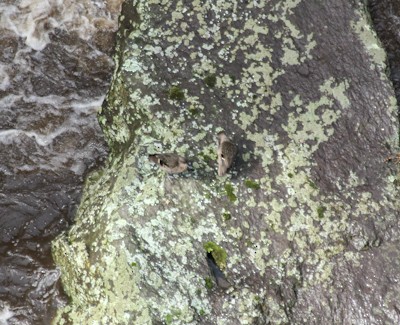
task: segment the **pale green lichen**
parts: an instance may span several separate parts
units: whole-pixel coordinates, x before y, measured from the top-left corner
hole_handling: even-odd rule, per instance
[[[351,26],[354,31],[358,36],[365,48],[367,53],[371,56],[371,64],[370,66],[371,70],[378,66],[380,71],[384,72],[386,68],[386,53],[377,37],[376,33],[368,20],[366,11],[361,9],[358,19],[354,20],[351,24]]]

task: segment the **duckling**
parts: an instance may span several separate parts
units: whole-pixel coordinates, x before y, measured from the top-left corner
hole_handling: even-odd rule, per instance
[[[148,156],[149,161],[150,161],[158,165],[162,169],[166,171],[166,172],[170,174],[181,173],[187,170],[188,166],[185,159],[177,154],[173,153],[164,153],[160,154],[152,154]]]
[[[218,175],[221,176],[225,175],[227,171],[231,166],[236,155],[237,151],[236,145],[226,136],[225,132],[222,131],[217,134],[218,146],[217,150],[218,158]]]

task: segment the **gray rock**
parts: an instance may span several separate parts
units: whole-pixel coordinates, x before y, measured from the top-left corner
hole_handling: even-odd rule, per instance
[[[357,0],[339,0],[329,4],[322,1],[255,1],[214,2],[150,1],[125,2],[121,18],[113,83],[99,117],[111,150],[108,167],[89,176],[75,224],[70,231],[55,240],[53,246],[54,259],[61,269],[64,287],[72,302],[57,315],[56,323],[80,324],[83,318],[87,323],[122,324],[361,324],[398,323],[399,199],[395,165],[383,162],[398,146],[398,124],[393,89],[385,73],[385,54],[371,28],[364,6]],[[172,181],[152,172],[147,152],[178,152],[192,162],[193,172]],[[221,246],[221,261],[227,265],[224,272],[235,289],[231,292],[207,289],[204,284],[209,272],[204,260],[206,242]],[[222,130],[233,135],[239,150],[235,163],[227,176],[217,177],[214,135]]]

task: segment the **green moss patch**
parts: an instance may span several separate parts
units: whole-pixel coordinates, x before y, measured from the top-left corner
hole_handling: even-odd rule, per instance
[[[231,214],[228,212],[224,212],[222,216],[224,220],[224,221],[228,221],[231,220]]]
[[[212,279],[210,277],[206,277],[205,280],[205,287],[208,289],[212,289],[214,285]]]
[[[247,179],[244,183],[247,188],[253,189],[257,190],[261,188],[260,187],[259,183],[257,183],[257,182],[253,180]]]
[[[188,112],[192,115],[195,116],[199,114],[200,112],[200,110],[194,106],[192,105],[188,108]],[[183,97],[182,100],[184,97],[183,95]]]
[[[216,264],[221,270],[225,268],[226,266],[227,255],[226,251],[215,243],[213,242],[208,242],[203,245],[208,254],[210,252]]]
[[[235,202],[237,199],[236,195],[234,193],[234,189],[232,185],[233,184],[227,183],[229,184],[225,184],[225,186],[224,186],[226,194],[228,198],[231,202]]]
[[[215,87],[216,83],[216,75],[214,74],[211,74],[207,75],[204,79],[205,84],[210,88],[211,88]]]
[[[166,315],[165,319],[165,323],[168,325],[168,324],[172,324],[173,320],[173,315],[169,314],[167,315]]]
[[[318,216],[320,219],[324,218],[324,213],[326,212],[327,208],[323,206],[321,206],[317,208],[317,212]]]
[[[317,185],[310,179],[307,179],[307,182],[310,187],[314,189],[318,189]]]
[[[172,100],[183,100],[185,97],[185,95],[182,89],[178,86],[173,86],[169,89],[168,93],[168,97]]]

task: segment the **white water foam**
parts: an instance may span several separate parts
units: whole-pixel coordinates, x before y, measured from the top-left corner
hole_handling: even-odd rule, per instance
[[[10,80],[9,76],[7,72],[7,67],[6,65],[0,64],[0,90],[6,90],[10,85]]]
[[[117,26],[116,20],[105,14],[104,8],[107,2],[99,1],[47,0],[19,0],[12,4],[0,4],[0,28],[8,29],[12,31],[20,37],[25,39],[26,44],[34,50],[41,51],[50,41],[49,34],[56,29],[63,29],[72,32],[77,32],[82,39],[89,40],[97,28],[96,24],[100,21],[116,30]],[[123,1],[109,1],[113,7],[120,5]]]
[[[29,149],[35,146],[36,151],[26,151],[25,155],[30,157],[31,164],[21,163],[15,162],[14,168],[14,172],[35,170],[39,167],[46,170],[55,170],[66,167],[75,173],[79,175],[83,174],[87,167],[84,162],[87,158],[93,157],[96,153],[95,151],[103,148],[97,148],[95,144],[90,141],[77,147],[77,143],[67,143],[56,149],[53,143],[71,134],[75,134],[77,141],[83,129],[93,128],[95,124],[95,114],[103,101],[104,96],[97,97],[90,101],[82,102],[68,101],[64,103],[66,99],[58,96],[49,96],[43,97],[29,96],[25,97],[21,96],[8,96],[0,101],[0,107],[4,104],[3,100],[9,103],[19,99],[28,102],[56,107],[55,112],[63,112],[66,117],[62,124],[49,131],[44,133],[39,130],[25,129],[12,129],[0,130],[0,143],[6,145],[23,150],[26,143],[30,143]],[[83,119],[82,115],[87,115]],[[68,113],[64,113],[67,109]]]
[[[5,307],[0,308],[0,325],[8,325],[8,320],[12,318],[12,317],[16,315],[9,309],[9,306],[5,305],[3,306]],[[3,304],[0,302],[0,303],[2,306]]]

